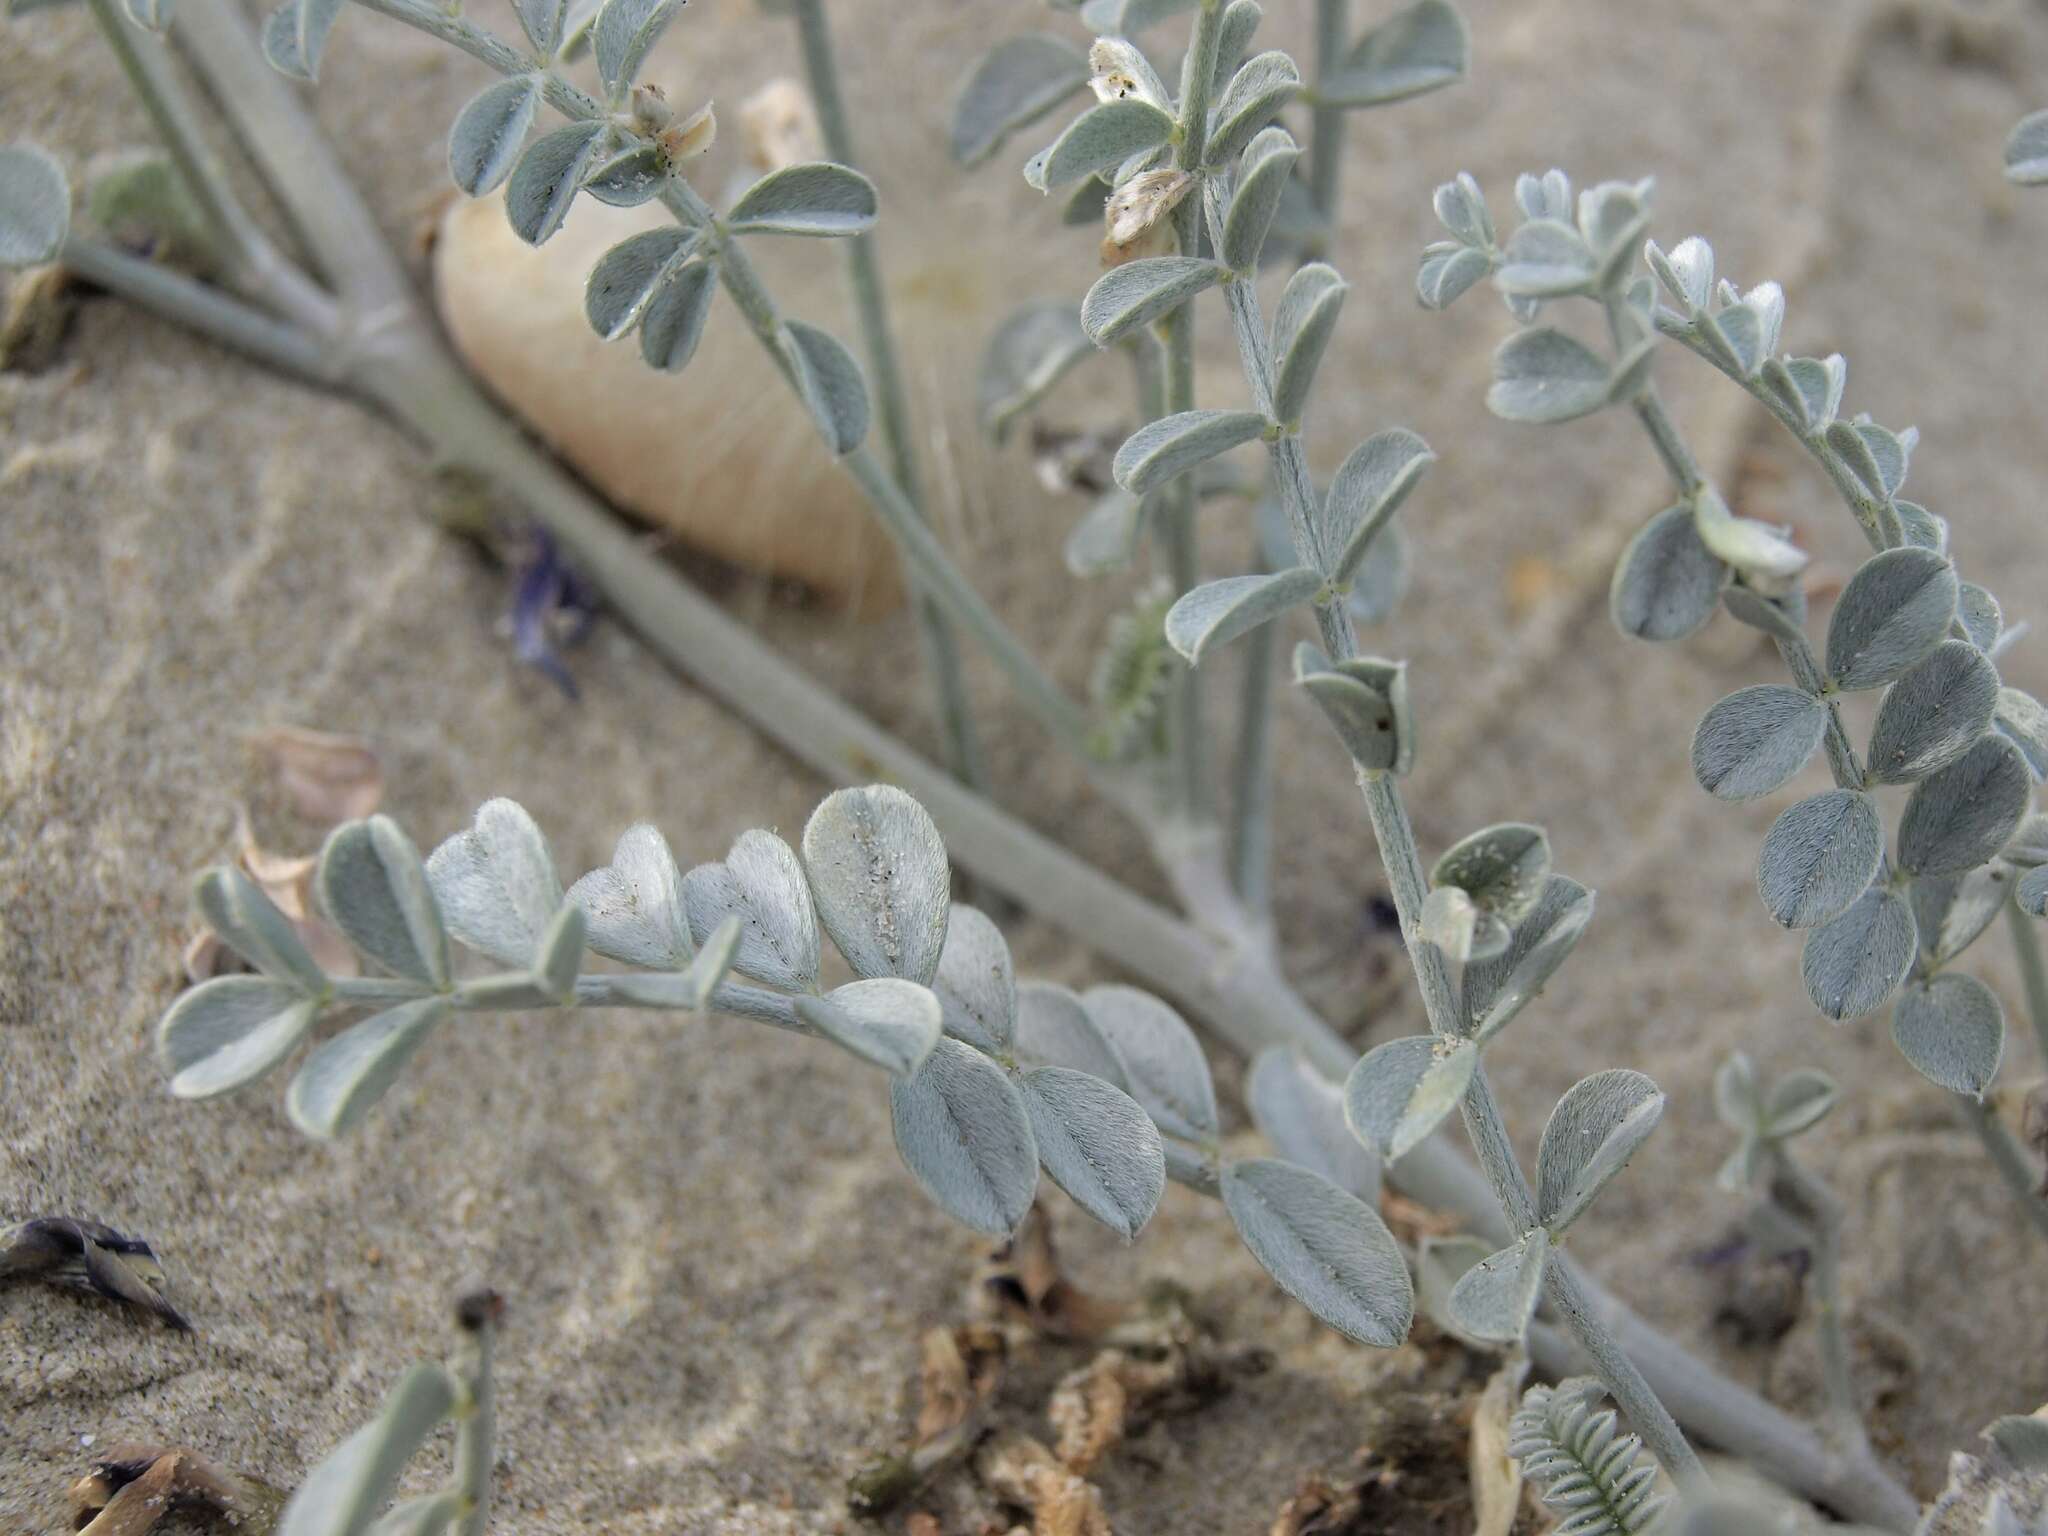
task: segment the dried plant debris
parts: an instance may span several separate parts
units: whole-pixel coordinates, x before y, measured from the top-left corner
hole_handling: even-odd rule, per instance
[[[101,1223],[80,1218],[50,1216],[31,1219],[0,1231],[0,1281],[40,1280],[96,1294],[155,1315],[176,1331],[190,1331],[190,1324],[168,1299],[166,1275],[151,1246],[142,1239],[126,1236]]]
[[[287,725],[271,725],[251,734],[250,745],[276,770],[279,783],[300,815],[323,827],[370,816],[380,805],[384,786],[382,765],[374,748],[365,739]]]
[[[1091,1471],[1113,1448],[1158,1419],[1194,1412],[1227,1393],[1237,1379],[1270,1370],[1272,1357],[1263,1350],[1224,1342],[1189,1312],[1187,1296],[1176,1287],[1158,1286],[1153,1290],[1143,1314],[1115,1327],[1105,1337],[1106,1347],[1086,1365],[1063,1376],[1049,1400],[1046,1414],[1055,1431],[1058,1459],[1078,1473]]]
[[[274,1527],[284,1496],[260,1482],[231,1474],[191,1449],[133,1442],[110,1447],[69,1490],[74,1526],[84,1536],[143,1536],[168,1515],[192,1515],[208,1522],[207,1529],[222,1525],[244,1536],[266,1536]]]
[[[881,1514],[899,1505],[946,1465],[972,1449],[986,1426],[986,1411],[1002,1381],[1008,1352],[1002,1331],[982,1323],[929,1329],[920,1339],[920,1402],[914,1443],[908,1451],[877,1457],[848,1480],[848,1504],[857,1514]]]
[[[1031,1335],[1050,1339],[1086,1341],[1101,1338],[1125,1316],[1128,1308],[1082,1291],[1062,1274],[1049,1221],[1042,1205],[1035,1205],[1014,1238],[992,1250],[974,1286],[977,1311],[999,1323],[1022,1327]]]
[[[1344,1475],[1334,1480],[1320,1473],[1305,1476],[1270,1526],[1270,1536],[1471,1536],[1474,1500],[1469,1468],[1470,1426],[1480,1399],[1431,1391],[1397,1391],[1380,1399],[1365,1443]]]
[[[1054,1456],[1043,1444],[1023,1433],[1005,1432],[993,1437],[976,1457],[975,1468],[984,1483],[1002,1499],[1030,1514],[1032,1536],[1112,1536],[1112,1528],[1097,1489]]]

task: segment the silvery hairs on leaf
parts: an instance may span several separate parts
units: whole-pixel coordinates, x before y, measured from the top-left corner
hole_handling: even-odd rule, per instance
[[[631,828],[617,841],[610,866],[587,873],[567,892],[567,899],[586,913],[588,947],[609,958],[655,970],[681,970],[696,954],[682,876],[663,834],[652,825],[642,823]]]
[[[1915,1069],[1937,1085],[1981,1102],[1996,1076],[2004,1049],[2005,1021],[1998,997],[1983,982],[1961,972],[1945,972],[1925,981],[1908,983],[1894,1009],[1892,1032],[1895,1043]]]
[[[1469,1042],[1449,1042],[1432,1035],[1402,1037],[1373,1048],[1353,1068],[1344,1087],[1345,1116],[1354,1135],[1387,1162],[1395,1162],[1429,1135],[1457,1108],[1478,1067],[1478,1050]]]
[[[1080,326],[1097,347],[1107,347],[1158,321],[1201,292],[1221,282],[1228,273],[1216,262],[1193,257],[1161,256],[1132,260],[1114,268],[1095,281],[1082,303]]]
[[[1074,992],[1057,984],[1029,981],[1018,985],[1015,1042],[1016,1056],[1026,1065],[1056,1065],[1084,1071],[1129,1091],[1129,1074],[1118,1050]]]
[[[1114,1049],[1130,1093],[1166,1133],[1204,1147],[1215,1142],[1221,1131],[1213,1084],[1206,1058],[1192,1030],[1172,1007],[1148,993],[1125,985],[1106,985],[1088,989],[1081,1000],[1091,1020]]]
[[[352,1435],[313,1468],[278,1518],[277,1536],[355,1536],[367,1530],[392,1497],[406,1465],[435,1429],[456,1410],[462,1391],[448,1371],[436,1364],[414,1365],[391,1390],[376,1418]]]
[[[1522,1340],[1539,1301],[1549,1245],[1549,1233],[1537,1226],[1508,1248],[1479,1260],[1458,1278],[1445,1300],[1450,1322],[1458,1333],[1487,1343],[1512,1344]]]
[[[484,89],[461,110],[450,129],[447,160],[452,178],[459,189],[473,197],[493,191],[510,175],[533,124],[541,101],[540,76],[528,75],[500,80]]]
[[[826,238],[858,235],[874,227],[879,203],[874,186],[859,172],[833,162],[813,162],[782,167],[754,183],[731,208],[724,223],[735,233],[769,233]]]
[[[1576,946],[1591,921],[1595,907],[1594,893],[1567,876],[1551,874],[1534,909],[1515,926],[1508,945],[1499,955],[1467,964],[1460,979],[1460,1009],[1464,1031],[1478,1043],[1489,1039],[1531,1003]]]
[[[197,1099],[224,1093],[264,1075],[288,1056],[309,1033],[321,1005],[295,984],[256,976],[215,977],[181,994],[156,1028],[156,1049],[160,1064],[171,1077],[171,1092],[178,1097]]]
[[[1660,1121],[1666,1099],[1653,1082],[1641,1072],[1613,1069],[1584,1078],[1562,1097],[1546,1125],[1539,1150],[1537,1185],[1538,1218],[1554,1237],[1561,1235],[1591,1204],[1605,1184],[1612,1180]]]
[[[1875,688],[1894,681],[1940,643],[1955,619],[1960,587],[1952,564],[1933,552],[1909,547],[1884,551],[1865,563],[1848,582],[1836,604],[1827,635],[1826,656],[1828,674],[1838,687],[1849,690]]]
[[[1692,743],[1692,765],[1699,784],[1715,797],[1735,801],[1757,798],[1781,787],[1813,757],[1826,733],[1828,714],[1826,704],[1801,690],[1777,684],[1744,688],[1720,700],[1701,721]]]
[[[1802,800],[1781,813],[1767,834],[1759,856],[1756,882],[1764,903],[1776,921],[1789,928],[1811,928],[1840,916],[1870,886],[1884,858],[1884,830],[1879,810],[1870,796],[1858,790],[1834,789]]]
[[[784,990],[808,991],[816,981],[821,960],[818,921],[805,868],[784,840],[765,830],[751,829],[737,838],[723,863],[696,866],[685,876],[683,887],[693,941],[700,946],[721,922],[737,918],[741,929],[732,967],[740,973]]]
[[[1886,690],[1871,737],[1867,768],[1873,782],[1904,783],[1924,778],[1958,761],[1991,726],[2000,686],[1997,671],[1972,642],[1951,639],[1940,644]]]
[[[951,906],[944,944],[932,986],[942,1006],[944,1032],[991,1055],[1008,1050],[1015,1038],[1019,1004],[1018,987],[1009,948],[996,924],[977,908],[956,903]]]
[[[1617,565],[1610,591],[1610,613],[1618,629],[1636,638],[1660,642],[1678,641],[1698,630],[1713,616],[1729,576],[1728,567],[1701,540],[1691,506],[1680,503],[1656,515],[1634,536]]]
[[[1173,604],[1165,619],[1166,639],[1191,665],[1199,666],[1211,648],[1244,635],[1312,599],[1323,587],[1322,575],[1304,566],[1276,573],[1221,578],[1190,589]]]
[[[1095,353],[1096,344],[1070,304],[1056,301],[1036,301],[1023,305],[1004,320],[984,352],[978,384],[979,419],[983,428],[998,443],[1005,441],[1011,425],[1047,395],[1076,364]]]
[[[69,230],[71,195],[69,183],[61,164],[37,145],[23,143],[0,146],[0,267],[19,268],[51,261],[59,255]]]
[[[891,1083],[891,1110],[896,1144],[906,1165],[935,1202],[964,1224],[997,1237],[1011,1234],[1029,1211],[1038,1180],[1038,1153],[1029,1115],[1019,1088],[998,1064],[962,1043],[942,1038],[913,1076]]]
[[[1810,932],[1802,953],[1802,978],[1813,1001],[1825,1016],[1838,1021],[1859,1017],[1880,1007],[1905,978],[1912,966],[1917,946],[1917,932],[1910,906],[1898,892],[1875,885],[1839,916]]]
[[[1305,264],[1290,279],[1274,312],[1271,341],[1274,360],[1273,414],[1284,425],[1291,426],[1300,422],[1313,383],[1350,289],[1335,269],[1321,262]]]
[[[1995,732],[1981,737],[1960,759],[1919,782],[1909,797],[1898,832],[1899,863],[1908,873],[1934,875],[1956,873],[1979,866],[1997,855],[2020,824],[2031,803],[2034,783],[2023,755],[2009,739]]]
[[[1502,823],[1469,835],[1440,856],[1431,873],[1431,885],[1462,890],[1480,910],[1512,926],[1533,911],[1543,894],[1551,864],[1551,849],[1543,829],[1526,823]]]
[[[839,340],[803,322],[788,320],[782,327],[782,350],[817,429],[830,450],[843,457],[858,448],[866,436],[872,414],[864,377],[858,362]]]
[[[1465,75],[1470,45],[1463,18],[1447,0],[1415,0],[1365,31],[1332,74],[1319,83],[1318,96],[1334,106],[1359,107],[1388,104],[1454,83]]]
[[[329,991],[329,980],[303,943],[295,927],[256,884],[234,866],[220,866],[204,872],[194,884],[195,904],[207,925],[222,942],[265,975],[294,986],[308,996],[321,998]]]
[[[834,989],[824,998],[799,996],[794,1004],[798,1017],[815,1031],[860,1058],[899,1078],[911,1077],[924,1062],[942,1036],[942,1010],[938,997],[926,987],[890,976],[857,981]]]
[[[1369,1205],[1378,1206],[1382,1171],[1376,1151],[1351,1133],[1345,1117],[1343,1088],[1327,1079],[1290,1047],[1274,1046],[1259,1052],[1245,1081],[1245,1100],[1254,1122],[1282,1159],[1309,1169]]]
[[[488,801],[477,811],[472,828],[445,840],[426,861],[426,877],[449,933],[459,942],[508,966],[523,966],[533,957],[542,935],[565,898],[546,839],[529,814],[515,802],[501,798]]]
[[[1160,418],[1142,427],[1120,446],[1111,465],[1117,483],[1135,494],[1147,494],[1207,460],[1263,436],[1267,429],[1267,419],[1256,411],[1220,410],[1194,410]]]
[[[1042,117],[1084,86],[1090,73],[1087,57],[1068,40],[1051,34],[1033,33],[1004,39],[979,61],[956,100],[951,121],[950,146],[956,162],[968,168],[989,158],[1009,135]]]
[[[804,861],[820,920],[842,954],[860,977],[896,976],[929,985],[938,971],[950,910],[950,872],[943,843],[928,813],[910,795],[889,785],[839,790],[822,802],[805,826],[802,843]]]
[[[1220,1179],[1224,1203],[1246,1247],[1275,1280],[1316,1317],[1357,1342],[1391,1348],[1406,1336],[1413,1316],[1413,1285],[1399,1248],[1376,1211],[1313,1172],[1290,1163],[1269,1159],[1251,1159],[1227,1164]]]
[[[358,950],[396,975],[439,989],[448,985],[451,965],[442,910],[432,890],[429,874],[412,842],[390,817],[379,815],[337,827],[324,845],[316,871],[315,889],[328,916]]]
[[[1018,1079],[1042,1166],[1058,1186],[1091,1215],[1127,1239],[1134,1238],[1150,1218],[1165,1188],[1165,1160],[1159,1134],[1146,1110],[1121,1089],[1093,1074],[1058,1066],[1044,1066],[1025,1071]]]
[[[323,1042],[305,1059],[287,1091],[286,1108],[295,1125],[307,1136],[322,1140],[335,1138],[356,1127],[391,1087],[407,1063],[449,1011],[449,999],[437,996],[403,1003],[367,1018]]]

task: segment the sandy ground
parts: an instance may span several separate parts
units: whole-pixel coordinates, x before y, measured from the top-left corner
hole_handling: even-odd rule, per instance
[[[496,631],[504,578],[418,515],[441,492],[420,454],[392,427],[110,302],[89,303],[53,368],[0,380],[0,1217],[86,1213],[157,1241],[198,1332],[178,1337],[94,1303],[22,1288],[0,1297],[0,1525],[59,1529],[62,1491],[98,1442],[159,1438],[285,1486],[363,1417],[406,1361],[444,1349],[447,1299],[481,1275],[512,1299],[502,1376],[501,1530],[785,1532],[840,1529],[845,1475],[908,1431],[919,1329],[956,1318],[978,1247],[925,1203],[893,1159],[877,1080],[846,1058],[727,1020],[513,1017],[444,1030],[361,1134],[328,1149],[298,1139],[271,1084],[204,1108],[172,1102],[149,1053],[149,1028],[178,989],[188,874],[228,851],[239,800],[275,847],[311,844],[246,751],[244,732],[278,720],[368,735],[385,754],[390,808],[430,843],[500,792],[532,808],[572,873],[599,861],[629,821],[654,816],[685,859],[715,857],[744,826],[798,827],[823,788],[609,627],[576,656],[580,705],[514,665]],[[1426,735],[1412,799],[1426,846],[1511,815],[1548,823],[1564,869],[1602,889],[1600,920],[1574,964],[1491,1058],[1525,1151],[1557,1094],[1589,1069],[1629,1063],[1658,1077],[1673,1111],[1574,1244],[1638,1307],[1792,1408],[1814,1406],[1817,1370],[1805,1327],[1775,1351],[1737,1348],[1706,1325],[1714,1290],[1686,1259],[1737,1211],[1707,1180],[1725,1150],[1706,1095],[1715,1062],[1737,1045],[1771,1065],[1824,1064],[1851,1092],[1813,1151],[1851,1201],[1851,1330],[1881,1402],[1875,1429],[1930,1493],[1946,1453],[1990,1417],[2048,1399],[2048,1279],[1996,1186],[1873,1021],[1831,1030],[1804,1003],[1795,941],[1771,928],[1750,890],[1752,852],[1780,801],[1724,808],[1691,783],[1685,743],[1708,703],[1774,668],[1728,621],[1676,651],[1622,641],[1603,613],[1612,554],[1662,494],[1646,449],[1621,416],[1543,432],[1498,424],[1482,408],[1487,356],[1508,322],[1485,293],[1442,318],[1417,311],[1408,285],[1434,182],[1469,167],[1504,209],[1513,172],[1562,163],[1583,179],[1658,172],[1662,237],[1710,233],[1726,274],[1788,285],[1787,345],[1850,356],[1852,405],[1924,433],[1913,489],[1954,521],[1961,560],[2024,615],[2044,591],[2037,339],[2048,205],[2001,183],[1996,151],[2011,120],[2048,97],[2043,12],[2021,4],[1471,3],[1478,66],[1470,86],[1358,120],[1340,262],[1356,287],[1309,441],[1322,467],[1379,425],[1411,425],[1444,455],[1408,515],[1418,580],[1382,648],[1410,656]],[[1112,1293],[1175,1277],[1277,1365],[1218,1405],[1155,1430],[1103,1478],[1119,1532],[1262,1531],[1304,1472],[1341,1469],[1378,1399],[1418,1362],[1351,1350],[1279,1298],[1208,1207],[1175,1191],[1132,1251],[1058,1213],[1078,1273]],[[1094,259],[1001,170],[963,182],[938,151],[951,89],[979,44],[1034,9],[986,0],[848,4],[850,91],[871,116],[891,250],[907,287],[976,309],[986,295],[1079,294]],[[1419,1027],[1363,914],[1380,881],[1351,788],[1320,727],[1291,703],[1283,719],[1277,891],[1288,954],[1313,1000],[1372,1039]],[[394,238],[408,240],[441,196],[444,122],[479,72],[392,26],[352,14],[332,50],[319,108]],[[1075,509],[956,436],[947,535],[1005,614],[1079,687],[1111,587],[1073,591],[1055,553]],[[146,133],[82,15],[54,11],[9,25],[0,55],[0,139],[34,135],[74,164]],[[1755,412],[1675,354],[1659,374],[1707,461],[1753,512],[1793,521],[1841,575],[1856,557],[1849,520]],[[928,742],[904,618],[858,627],[725,575],[725,600],[879,717]],[[999,780],[1027,817],[1122,871],[1142,856],[978,671]],[[667,45],[676,74],[730,95],[791,62],[788,40],[740,0],[706,0]],[[974,351],[935,321],[912,342],[927,393],[958,398]],[[1018,922],[1020,967],[1073,981],[1111,973],[1049,928]],[[2010,655],[2008,680],[2048,691],[2040,641]],[[1209,561],[1233,570],[1241,535],[1218,524]],[[1211,399],[1235,400],[1234,368],[1217,356]],[[2041,1067],[2016,1033],[2006,1081]],[[1997,943],[1984,973],[2018,1002]]]

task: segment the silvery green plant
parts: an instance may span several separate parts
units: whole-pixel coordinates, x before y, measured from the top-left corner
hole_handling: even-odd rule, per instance
[[[1509,1454],[1519,1462],[1524,1476],[1539,1487],[1543,1502],[1558,1514],[1558,1536],[1630,1536],[1655,1528],[1669,1501],[1657,1493],[1657,1464],[1641,1455],[1641,1441],[1619,1429],[1615,1411],[1601,1406],[1605,1396],[1599,1382],[1581,1377],[1550,1386],[1530,1387],[1509,1426]]]
[[[484,1292],[466,1297],[457,1306],[460,1346],[445,1364],[423,1363],[412,1366],[391,1389],[375,1417],[312,1467],[278,1519],[277,1536],[480,1536],[489,1526],[490,1481],[495,1459],[493,1353],[502,1304],[495,1294]],[[436,1491],[390,1503],[405,1469],[433,1433],[450,1420],[456,1425],[453,1461],[447,1480]]]
[[[1554,1375],[1590,1367],[1681,1484],[1700,1482],[1677,1419],[1843,1513],[1905,1531],[1915,1506],[1875,1457],[1825,1440],[1666,1341],[1576,1271],[1560,1241],[1658,1121],[1664,1098],[1638,1072],[1596,1071],[1563,1098],[1546,1129],[1533,1187],[1514,1157],[1480,1057],[1568,955],[1593,914],[1592,893],[1552,870],[1548,838],[1525,822],[1482,828],[1424,868],[1400,791],[1417,760],[1416,712],[1402,663],[1358,653],[1354,626],[1386,618],[1401,583],[1398,513],[1434,457],[1417,436],[1392,428],[1362,443],[1321,487],[1298,435],[1350,289],[1321,259],[1294,270],[1269,328],[1253,282],[1260,268],[1328,254],[1346,114],[1453,83],[1466,70],[1465,28],[1443,0],[1417,0],[1358,30],[1345,0],[1317,0],[1313,79],[1282,51],[1258,49],[1255,0],[1056,0],[1097,35],[1086,50],[1047,35],[998,47],[961,96],[954,147],[972,159],[1088,88],[1097,101],[1026,162],[1025,181],[1102,228],[1113,269],[1078,302],[1012,316],[991,345],[982,398],[993,430],[1018,419],[1094,347],[1117,348],[1131,363],[1142,424],[1114,456],[1115,486],[1068,541],[1070,569],[1121,569],[1143,548],[1165,577],[1113,638],[1093,711],[1068,696],[1003,624],[924,523],[871,241],[880,201],[856,166],[821,4],[784,0],[764,8],[793,18],[831,160],[775,171],[719,211],[680,174],[713,129],[708,113],[671,108],[643,65],[682,0],[519,1],[516,41],[424,0],[360,1],[483,62],[503,77],[454,113],[449,169],[467,192],[503,186],[514,229],[536,243],[558,231],[578,195],[663,206],[675,220],[604,255],[585,294],[593,327],[663,368],[687,365],[722,293],[906,555],[955,774],[942,772],[788,666],[640,547],[489,404],[446,358],[357,195],[271,66],[314,75],[341,0],[292,0],[263,27],[261,53],[221,0],[89,2],[221,252],[208,280],[145,261],[72,226],[63,168],[32,148],[0,152],[0,261],[60,260],[99,284],[304,378],[360,394],[533,513],[654,647],[818,772],[843,781],[854,763],[902,788],[843,791],[814,857],[747,833],[724,861],[681,876],[654,834],[630,833],[610,866],[564,891],[530,818],[503,801],[425,861],[388,821],[347,827],[319,875],[322,904],[382,975],[327,979],[255,892],[222,873],[201,884],[201,909],[260,972],[179,1002],[161,1037],[179,1091],[223,1089],[283,1063],[326,1011],[367,1014],[310,1051],[286,1095],[296,1122],[318,1135],[354,1124],[438,1025],[465,1011],[592,1005],[725,1009],[833,1042],[888,1072],[899,1147],[929,1194],[975,1227],[1008,1230],[1041,1168],[1119,1231],[1141,1226],[1166,1176],[1222,1198],[1255,1257],[1319,1317],[1371,1344],[1405,1333],[1416,1283],[1372,1207],[1381,1177],[1460,1216],[1475,1234],[1416,1256],[1423,1291],[1468,1339],[1526,1347]],[[1357,1062],[1279,973],[1267,874],[1274,619],[1306,607],[1322,642],[1296,650],[1292,673],[1353,757],[1432,1029]],[[947,702],[952,633],[987,652],[1023,707],[1145,833],[1183,911],[1159,908],[1039,837],[974,791],[971,732]],[[1204,1062],[1167,1004],[1134,989],[1008,991],[1000,934],[947,892],[947,848],[956,862],[1102,950],[1256,1059],[1251,1108],[1281,1157],[1227,1160]],[[755,240],[793,236],[845,239],[866,357],[781,310],[747,254]],[[1610,369],[1540,343],[1512,369],[1511,398],[1596,405],[1628,396],[1648,368],[1647,329]],[[291,218],[324,282],[277,249],[237,200],[170,49],[203,76],[229,132]],[[1219,805],[1203,713],[1204,661],[1239,641],[1249,661],[1229,807]],[[1192,365],[1197,301],[1220,295],[1246,371],[1248,408],[1199,409]],[[1262,500],[1242,574],[1206,581],[1191,512],[1204,493]],[[1437,251],[1441,295],[1493,270],[1495,234],[1475,191],[1448,205],[1457,252]],[[1178,69],[1161,70],[1138,39],[1157,21],[1192,15]],[[1264,487],[1229,472],[1219,455],[1255,441],[1268,450]],[[1428,1133],[1458,1110],[1484,1173]],[[819,924],[857,978],[821,991]],[[1759,570],[1787,556],[1705,516]],[[449,938],[501,968],[458,974]],[[1306,153],[1283,119],[1307,107]],[[588,970],[588,950],[637,970]],[[1617,197],[1598,228],[1633,217]]]
[[[1624,633],[1656,642],[1684,639],[1722,609],[1775,642],[1790,680],[1739,689],[1707,710],[1691,745],[1696,779],[1712,795],[1735,803],[1774,794],[1820,754],[1836,787],[1791,803],[1773,823],[1758,854],[1757,887],[1770,918],[1805,935],[1801,972],[1812,1005],[1832,1021],[1854,1019],[1891,1005],[1891,1036],[1911,1066],[1953,1096],[2033,1225],[2048,1236],[2048,1209],[2009,1131],[1985,1103],[2006,1052],[2004,1007],[1989,986],[1952,966],[2004,911],[2021,957],[2036,1034],[2048,1050],[2048,1003],[2033,916],[2048,898],[2048,821],[2029,814],[2048,759],[2048,710],[2000,678],[1996,660],[2020,634],[1987,588],[1961,579],[1945,519],[1901,495],[1919,433],[1843,413],[1847,363],[1780,352],[1785,296],[1773,281],[1744,290],[1716,276],[1712,248],[1695,236],[1667,251],[1650,239],[1651,184],[1603,183],[1573,198],[1568,177],[1555,170],[1516,183],[1517,227],[1499,237],[1471,176],[1438,188],[1435,212],[1452,237],[1424,251],[1416,285],[1425,305],[1444,306],[1489,274],[1521,328],[1497,350],[1487,404],[1507,421],[1555,424],[1621,404],[1637,415],[1671,476],[1677,498],[1634,537],[1614,572],[1610,612]],[[1780,530],[1731,510],[1690,453],[1650,374],[1658,341],[1671,340],[1743,387],[1820,464],[1873,552],[1838,596],[1820,648],[1809,640],[1803,574],[1809,556]],[[1546,305],[1585,300],[1603,310],[1612,345],[1606,356],[1542,320]],[[1841,719],[1844,695],[1879,693],[1872,733],[1859,747]],[[2024,173],[2040,124],[2016,131],[2008,162]],[[1905,792],[1889,829],[1879,791]]]

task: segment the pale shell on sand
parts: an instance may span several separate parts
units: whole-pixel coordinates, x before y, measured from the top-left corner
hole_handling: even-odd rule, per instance
[[[610,245],[670,217],[657,205],[622,210],[582,197],[560,232],[542,247],[528,247],[510,229],[500,196],[454,202],[442,219],[434,249],[434,290],[441,319],[470,369],[550,447],[620,510],[674,534],[693,549],[751,570],[796,580],[847,607],[873,614],[896,604],[901,590],[894,548],[736,313],[721,299],[715,304],[698,354],[679,375],[648,368],[631,337],[607,344],[593,332],[584,314],[585,277]],[[777,292],[790,313],[814,319],[846,337],[841,256],[833,243],[803,241],[808,261],[777,274]]]

